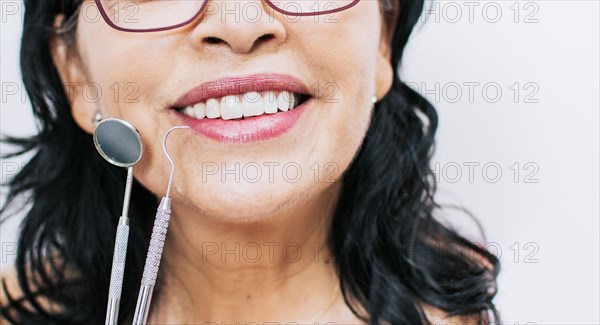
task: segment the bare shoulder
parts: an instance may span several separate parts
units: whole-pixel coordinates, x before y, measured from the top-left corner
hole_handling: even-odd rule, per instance
[[[16,270],[13,266],[2,271],[0,276],[1,280],[0,301],[0,309],[3,311],[0,314],[0,325],[9,324],[5,317],[4,312],[9,313],[11,312],[8,308],[9,302],[8,292],[13,299],[18,299],[22,294],[18,284],[18,280]]]
[[[16,320],[17,316],[13,308],[9,304],[11,299],[23,304],[19,305],[25,309],[33,311],[34,309],[29,301],[23,301],[23,291],[20,286],[17,271],[15,267],[12,267],[2,271],[0,276],[1,280],[0,297],[0,308],[2,312],[0,315],[0,325],[10,324],[6,319],[6,315]],[[55,312],[60,310],[57,306],[51,303],[42,296],[35,296],[35,301],[41,308],[48,312]],[[35,292],[37,288],[31,285],[30,290]]]
[[[480,320],[477,315],[467,316],[469,315],[461,316],[455,316],[449,317],[446,312],[443,311],[430,305],[423,304],[423,309],[430,323],[434,325],[474,325],[479,324]]]

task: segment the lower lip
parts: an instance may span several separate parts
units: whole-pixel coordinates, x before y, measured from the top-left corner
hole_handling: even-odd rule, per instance
[[[236,143],[248,143],[266,140],[272,138],[282,135],[296,124],[311,100],[311,98],[294,109],[284,112],[280,111],[274,114],[264,114],[259,116],[249,117],[242,120],[224,120],[220,118],[213,119],[209,118],[197,119],[188,116],[173,110],[183,121],[185,125],[189,126],[196,132],[207,137],[221,142]]]

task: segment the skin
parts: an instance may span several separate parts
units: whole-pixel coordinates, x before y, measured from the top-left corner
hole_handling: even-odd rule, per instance
[[[81,128],[89,133],[93,132],[93,116],[98,111],[105,117],[117,117],[131,122],[142,134],[145,149],[143,158],[135,170],[136,179],[159,197],[165,195],[169,166],[160,148],[162,136],[170,127],[181,124],[167,108],[184,92],[202,82],[218,78],[264,72],[290,73],[309,85],[335,83],[339,89],[335,96],[336,102],[326,102],[321,98],[304,113],[297,125],[280,137],[250,144],[229,144],[216,142],[189,131],[176,131],[169,140],[169,152],[178,164],[172,192],[173,211],[159,276],[162,285],[154,298],[148,323],[255,322],[315,322],[361,323],[351,312],[335,289],[338,281],[328,258],[326,236],[340,188],[339,178],[352,160],[364,138],[372,111],[371,96],[383,97],[390,89],[393,77],[388,44],[377,1],[361,1],[356,7],[336,14],[337,23],[315,23],[311,16],[294,23],[275,12],[273,21],[267,19],[267,6],[260,22],[220,20],[218,13],[203,16],[188,26],[166,32],[144,34],[119,32],[101,21],[93,23],[79,16],[76,44],[74,48],[59,38],[52,38],[52,55],[63,82],[82,85],[95,81],[107,95],[115,82],[122,86],[131,81],[138,86],[137,103],[129,103],[104,95],[97,103],[85,99],[82,87],[74,87],[70,97],[73,116]],[[300,166],[302,177],[294,183],[284,179],[279,168],[272,182],[267,179],[252,183],[243,177],[238,183],[230,175],[223,181],[219,176],[203,178],[201,165],[207,163],[258,163],[261,167],[270,162],[286,163],[293,162]],[[424,306],[433,321],[466,321],[462,318],[448,319],[440,312]],[[253,44],[262,34],[274,34],[271,39]],[[206,42],[208,36],[223,40],[217,44]],[[313,167],[316,162],[321,170],[316,180]],[[326,163],[333,163],[335,169],[324,170]],[[18,291],[11,280],[8,287]]]

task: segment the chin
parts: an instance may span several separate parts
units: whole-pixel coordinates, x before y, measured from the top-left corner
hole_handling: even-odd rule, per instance
[[[270,221],[290,213],[296,207],[307,201],[314,193],[314,184],[286,184],[266,183],[268,184],[236,183],[203,184],[205,189],[211,189],[207,191],[198,191],[181,199],[188,208],[194,209],[195,214],[221,222],[232,223],[257,223],[263,221]]]

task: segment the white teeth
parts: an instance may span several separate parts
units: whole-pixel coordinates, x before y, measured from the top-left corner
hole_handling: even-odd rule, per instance
[[[288,110],[290,107],[290,99],[291,95],[290,93],[286,91],[283,91],[278,95],[277,100],[278,108],[282,111],[288,111]]]
[[[212,119],[221,118],[225,120],[236,119],[246,117],[259,116],[263,114],[273,114],[279,111],[285,112],[294,108],[299,104],[299,96],[288,91],[274,92],[276,91],[264,91],[262,92],[250,92],[243,94],[225,96],[221,98],[211,98],[204,102],[182,108],[180,112],[186,115],[197,119],[208,118]]]
[[[193,106],[195,116],[197,119],[201,119],[205,117],[206,115],[206,104],[204,103],[199,103]]]
[[[290,110],[296,107],[296,95],[292,93],[290,93],[289,100],[289,108]]]
[[[225,120],[239,118],[243,117],[242,108],[242,104],[240,98],[236,95],[231,95],[225,96],[221,99],[221,106],[220,104],[221,111],[221,118]]]
[[[195,114],[195,112],[193,106],[187,106],[184,110],[184,114],[192,117],[196,117]]]
[[[219,118],[221,115],[220,102],[216,99],[212,98],[207,100],[206,107],[206,117],[211,118]]]
[[[258,92],[250,92],[243,95],[242,108],[243,116],[246,117],[262,115],[264,112],[264,105],[263,100],[261,96]]]
[[[275,92],[273,91],[266,91],[262,93],[262,97],[264,105],[264,112],[268,114],[272,114],[277,112],[278,107]]]

